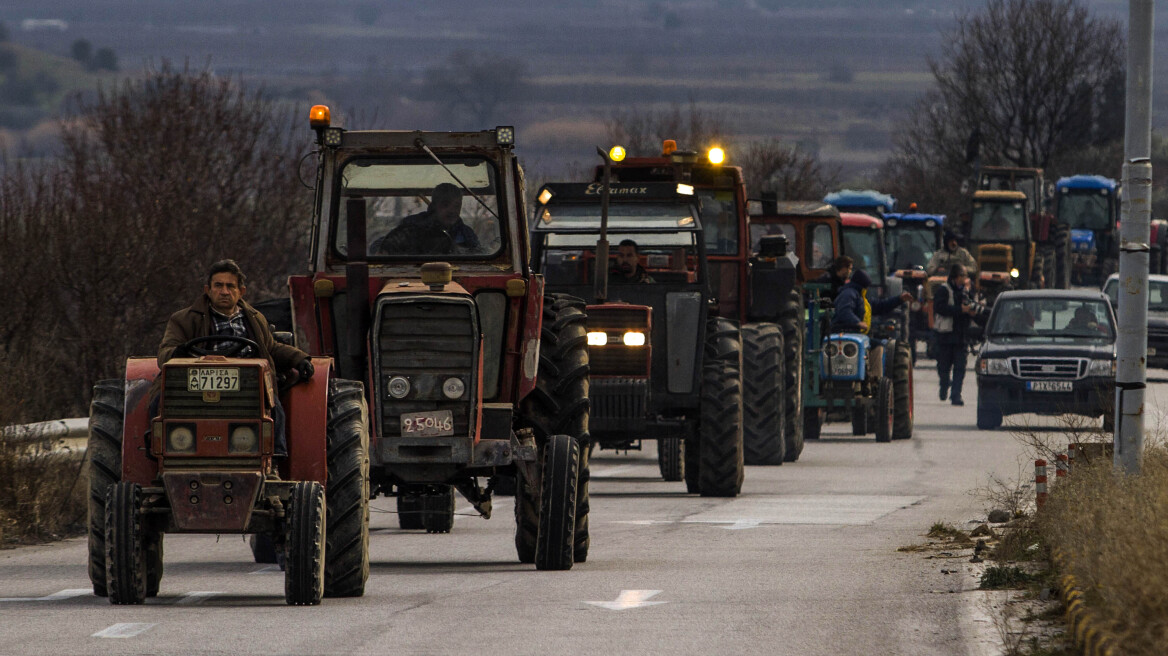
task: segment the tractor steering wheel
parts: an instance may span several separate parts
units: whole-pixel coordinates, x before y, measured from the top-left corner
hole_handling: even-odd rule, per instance
[[[191,339],[176,349],[176,355],[180,353],[193,354],[201,356],[214,355],[221,355],[225,357],[234,357],[248,347],[252,348],[257,358],[261,352],[259,345],[251,339],[235,336],[210,335]],[[217,350],[213,348],[203,348],[198,345],[210,342],[218,343],[227,342],[231,343],[221,350]]]

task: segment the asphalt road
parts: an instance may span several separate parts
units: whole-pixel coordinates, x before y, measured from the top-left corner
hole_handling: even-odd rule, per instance
[[[593,462],[591,551],[588,561],[565,572],[540,572],[516,561],[510,497],[497,498],[493,520],[460,515],[449,536],[399,531],[391,498],[374,501],[371,576],[363,599],[326,599],[321,607],[286,607],[283,600],[283,575],[273,566],[256,565],[240,536],[167,536],[165,571],[160,596],[139,607],[115,607],[92,595],[86,575],[84,538],[0,552],[0,654],[469,654],[922,654],[993,654],[993,631],[974,579],[958,564],[897,551],[898,547],[920,543],[931,524],[942,520],[965,528],[985,516],[985,503],[971,494],[991,473],[1012,478],[1026,472],[1021,447],[1008,431],[981,432],[974,428],[975,383],[969,374],[966,407],[956,408],[936,398],[936,374],[924,360],[916,371],[916,434],[912,440],[882,444],[851,436],[849,424],[828,424],[821,441],[809,442],[800,461],[773,468],[749,467],[742,495],[735,499],[706,499],[684,493],[684,484],[659,481],[654,452],[598,453]],[[1052,418],[1022,418],[1037,425],[1056,426]]]

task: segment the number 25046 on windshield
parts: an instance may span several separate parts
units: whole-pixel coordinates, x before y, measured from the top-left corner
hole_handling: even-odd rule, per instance
[[[223,391],[228,392],[239,391],[239,368],[189,368],[188,373],[188,391]]]

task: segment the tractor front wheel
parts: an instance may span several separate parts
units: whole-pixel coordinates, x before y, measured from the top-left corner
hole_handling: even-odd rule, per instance
[[[875,414],[876,424],[874,428],[876,442],[890,442],[892,438],[894,419],[894,401],[893,380],[888,377],[882,377],[879,381],[876,399]]]
[[[893,349],[892,373],[894,404],[894,421],[892,433],[892,439],[908,439],[912,437],[914,422],[914,411],[912,354],[908,343],[897,343]]]
[[[739,495],[744,478],[743,413],[741,365],[742,360],[741,345],[738,329],[729,321],[718,318],[711,321],[707,331],[700,404],[700,458],[699,483],[701,496],[732,497]]]
[[[106,500],[109,489],[121,480],[121,459],[125,397],[125,384],[122,379],[100,380],[94,387],[89,419],[89,431],[86,456],[88,460],[88,500],[87,504],[88,544],[88,573],[96,596],[107,596],[106,567]]]
[[[453,529],[455,501],[453,485],[438,485],[421,497],[423,506],[422,523],[427,533],[448,533]]]
[[[683,479],[685,468],[685,440],[680,437],[667,437],[657,439],[658,459],[659,469],[663,479],[667,481],[679,481]]]
[[[369,453],[368,413],[363,384],[357,381],[334,379],[329,382],[327,433],[327,517],[326,530],[327,542],[324,554],[324,595],[331,597],[357,597],[363,595],[370,569],[369,558]]]
[[[797,291],[792,290],[787,312],[780,318],[779,324],[783,333],[785,368],[786,377],[783,398],[785,421],[785,436],[786,440],[785,461],[790,462],[797,461],[803,451],[805,440],[803,429],[803,404],[804,332],[807,326],[803,318],[802,295]]]
[[[782,333],[777,325],[769,323],[745,324],[741,330],[743,357],[743,409],[744,413],[743,436],[745,465],[781,465],[785,461],[786,449],[784,400],[786,376]]]
[[[567,435],[552,435],[545,444],[539,508],[539,523],[535,554],[535,564],[538,570],[566,570],[572,567],[574,560],[577,490],[580,450],[575,439]]]
[[[326,511],[324,487],[314,481],[296,483],[293,489],[288,516],[286,542],[285,593],[286,603],[290,605],[318,605],[323,597],[325,584],[325,547],[326,531],[325,527]]]
[[[111,605],[142,604],[147,596],[147,569],[142,518],[139,512],[141,503],[141,487],[135,483],[122,481],[110,487],[105,506],[106,565],[106,578],[108,595]]]

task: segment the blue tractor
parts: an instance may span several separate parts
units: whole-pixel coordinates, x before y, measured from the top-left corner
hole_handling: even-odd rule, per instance
[[[1059,179],[1056,185],[1056,215],[1059,223],[1069,225],[1071,232],[1071,242],[1072,282],[1082,285],[1098,285],[1118,269],[1119,242],[1117,225],[1119,217],[1119,186],[1115,180],[1098,175],[1076,175]]]
[[[929,273],[925,270],[934,253],[942,247],[945,215],[910,212],[886,214],[884,218],[884,233],[890,273],[903,282],[903,289],[913,294],[916,299],[909,305],[908,339],[915,358],[917,342],[931,343],[932,332],[929,305],[933,285],[928,285]]]

